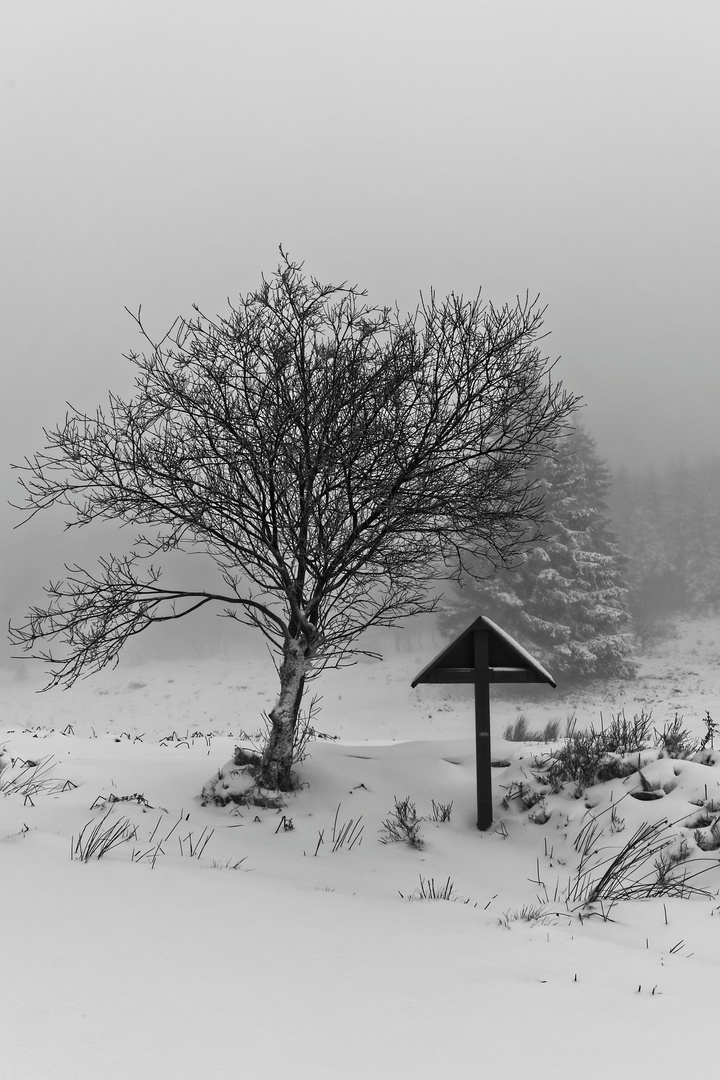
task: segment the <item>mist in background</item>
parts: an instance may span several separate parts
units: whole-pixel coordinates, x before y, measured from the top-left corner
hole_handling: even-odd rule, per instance
[[[143,346],[125,307],[142,312],[150,333],[160,335],[195,302],[211,316],[276,268],[279,244],[323,281],[350,281],[368,289],[369,302],[415,308],[420,291],[483,293],[497,303],[538,292],[546,306],[547,354],[559,358],[555,374],[587,401],[582,420],[613,468],[720,453],[720,366],[715,322],[720,283],[720,122],[720,7],[715,0],[614,0],[580,3],[575,0],[257,0],[116,0],[7,0],[0,13],[0,133],[3,218],[0,291],[3,501],[17,497],[10,465],[43,446],[42,429],[63,419],[66,400],[90,412],[112,392],[132,393],[132,369],[121,354]],[[116,544],[107,528],[62,534],[62,515],[53,512],[14,532],[18,514],[2,512],[2,608],[17,620],[67,560],[88,561]]]

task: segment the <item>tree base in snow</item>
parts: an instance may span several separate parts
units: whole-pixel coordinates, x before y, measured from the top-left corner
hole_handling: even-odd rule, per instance
[[[280,809],[287,804],[283,793],[265,788],[258,784],[255,772],[260,763],[259,756],[237,749],[234,758],[223,766],[202,788],[201,801],[203,805],[213,804],[224,807],[230,803],[238,805]]]
[[[256,752],[248,750],[243,747],[236,746],[234,752],[234,763],[238,766],[247,766],[255,768],[259,767],[261,763],[261,755]]]

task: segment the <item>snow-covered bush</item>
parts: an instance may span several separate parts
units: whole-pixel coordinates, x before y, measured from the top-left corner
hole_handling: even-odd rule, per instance
[[[506,810],[515,809],[539,826],[554,816],[560,829],[569,830],[578,859],[566,884],[557,886],[554,897],[564,900],[570,911],[592,908],[605,917],[618,900],[667,896],[686,897],[709,894],[717,885],[718,863],[716,853],[720,848],[720,752],[707,744],[714,738],[715,726],[709,713],[705,717],[706,735],[698,741],[684,728],[678,716],[660,731],[652,727],[650,713],[642,713],[628,721],[622,712],[606,725],[584,731],[572,730],[561,746],[530,759],[520,758],[507,768],[500,782],[505,791],[502,804]],[[632,835],[623,844],[616,837],[625,830],[626,821],[632,826]],[[624,799],[623,816],[617,811]]]
[[[555,795],[568,785],[572,785],[574,797],[580,798],[588,787],[596,783],[627,776],[640,768],[638,755],[650,745],[652,728],[651,714],[643,712],[629,720],[620,711],[607,726],[603,722],[598,730],[593,725],[586,731],[571,729],[563,744],[539,761],[535,774]]]

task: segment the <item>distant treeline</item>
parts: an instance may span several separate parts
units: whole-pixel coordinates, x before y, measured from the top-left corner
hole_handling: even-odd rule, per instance
[[[534,475],[543,496],[542,537],[523,552],[512,569],[500,570],[483,580],[473,579],[473,565],[460,573],[458,586],[446,593],[441,625],[449,637],[479,613],[487,614],[514,635],[564,680],[632,676],[637,668],[633,658],[637,645],[650,643],[673,616],[683,612],[702,614],[720,609],[720,459],[674,465],[637,475],[624,468],[614,475],[597,453],[594,440],[579,427],[557,444],[555,455],[539,463]]]
[[[702,614],[720,609],[720,459],[712,458],[691,463],[675,463],[662,470],[655,467],[640,475],[622,467],[616,474],[609,499],[609,510],[621,549],[629,558],[626,574],[629,604],[638,633],[642,633],[642,626],[679,612]]]

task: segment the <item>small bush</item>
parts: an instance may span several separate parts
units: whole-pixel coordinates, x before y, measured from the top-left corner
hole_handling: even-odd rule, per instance
[[[655,737],[656,745],[669,757],[677,759],[687,759],[693,756],[700,748],[700,741],[693,736],[683,727],[682,718],[676,715],[673,721],[666,723],[662,731],[655,731]]]
[[[575,732],[565,741],[564,745],[552,753],[544,771],[537,779],[549,784],[552,792],[556,794],[561,791],[564,785],[571,783],[575,785],[575,797],[580,798],[586,789],[599,780],[605,780],[624,775],[624,769],[619,759],[608,754],[603,740],[598,733],[591,730]]]
[[[699,744],[698,751],[704,751],[707,747],[714,748],[714,739],[719,729],[719,725],[713,720],[709,711],[706,711],[706,716],[702,719],[706,727],[706,732]]]
[[[555,795],[567,784],[575,784],[575,797],[580,798],[587,788],[596,783],[626,776],[635,766],[630,767],[623,759],[646,748],[651,740],[651,714],[643,712],[629,721],[621,711],[606,727],[603,723],[599,730],[591,726],[588,731],[577,731],[573,724],[563,745],[555,751],[542,763],[542,770],[535,774],[538,781],[548,784]]]
[[[399,842],[406,842],[419,851],[426,845],[420,833],[420,820],[417,815],[415,804],[411,802],[409,796],[402,800],[394,796],[395,807],[388,818],[383,821],[379,841],[384,844]]]
[[[652,740],[652,713],[643,710],[639,715],[635,715],[631,721],[627,720],[624,711],[613,717],[609,725],[605,727],[601,720],[601,731],[596,731],[591,725],[591,732],[603,744],[605,753],[614,753],[622,755],[637,753],[649,746]]]
[[[435,800],[431,800],[432,809],[429,821],[444,823],[450,821],[453,804],[451,801],[449,804],[436,803]]]
[[[518,742],[555,742],[559,736],[560,724],[558,720],[554,719],[547,722],[544,729],[532,731],[529,729],[527,719],[524,714],[520,714],[514,724],[507,725],[504,732],[504,737],[507,741]]]

